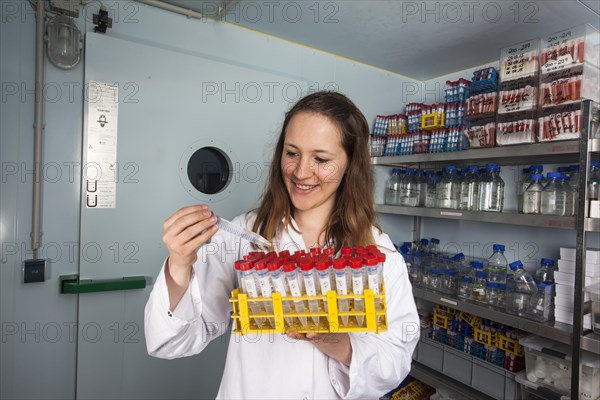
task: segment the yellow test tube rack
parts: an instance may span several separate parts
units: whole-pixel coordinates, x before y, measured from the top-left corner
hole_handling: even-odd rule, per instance
[[[350,294],[346,295],[339,295],[334,291],[329,291],[326,295],[291,297],[282,297],[280,293],[275,293],[269,298],[257,298],[249,299],[247,295],[235,288],[229,301],[232,303],[233,311],[231,316],[233,320],[233,332],[242,335],[260,333],[285,333],[291,330],[300,333],[309,333],[373,332],[378,333],[387,331],[387,318],[385,294],[385,290],[380,294],[374,294],[372,290],[366,288],[363,295]],[[283,302],[288,301],[299,301],[318,300],[320,304],[327,303],[327,312],[321,307],[319,312],[308,312],[300,313],[284,311]],[[347,312],[338,311],[338,303],[339,299],[363,299],[364,311],[354,310],[351,306]],[[272,305],[273,313],[262,313],[255,314],[249,306],[249,302],[260,303],[268,303]],[[298,318],[306,318],[306,325],[300,325]],[[357,318],[363,317],[364,321],[362,326],[358,325]],[[257,318],[262,321],[262,327],[259,328],[256,322]],[[319,323],[317,326],[313,321],[313,317],[318,317]],[[344,326],[342,317],[347,317],[348,323]],[[265,310],[264,305],[261,309]]]

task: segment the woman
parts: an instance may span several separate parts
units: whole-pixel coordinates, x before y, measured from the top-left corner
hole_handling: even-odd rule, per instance
[[[303,398],[320,399],[351,398],[377,398],[396,387],[410,371],[411,357],[419,335],[419,322],[405,265],[388,236],[376,225],[373,195],[373,176],[368,153],[369,128],[364,116],[346,96],[332,92],[318,92],[303,98],[287,113],[274,155],[267,187],[258,209],[235,218],[233,222],[258,232],[275,244],[275,250],[306,250],[312,247],[333,247],[337,252],[342,246],[375,245],[387,255],[383,270],[388,310],[388,333],[360,333],[263,335],[250,341],[233,337],[229,345],[225,369],[218,396],[224,399],[266,399]],[[164,222],[163,239],[170,254],[158,277],[145,310],[145,330],[149,355],[164,358],[174,358],[198,354],[211,340],[225,332],[229,323],[231,307],[228,300],[235,285],[234,261],[240,258],[252,248],[226,232],[219,232],[208,206],[200,205],[181,209]]]

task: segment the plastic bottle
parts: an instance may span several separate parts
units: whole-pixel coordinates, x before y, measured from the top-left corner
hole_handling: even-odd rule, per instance
[[[439,182],[439,179],[435,176],[431,175],[428,180],[427,185],[425,204],[425,207],[430,208],[435,208],[436,206],[436,194],[437,186]]]
[[[531,179],[531,175],[538,174],[542,176],[540,183],[543,189],[546,182],[543,176],[543,165],[531,165],[529,168],[523,169],[523,173],[522,178],[519,183],[518,190],[518,212],[523,214],[523,208],[524,202],[523,195],[525,191],[529,186],[532,182]]]
[[[560,215],[565,204],[564,193],[561,189],[560,184],[560,173],[556,172],[549,172],[547,175],[548,182],[542,191],[541,202],[541,214],[546,215]]]
[[[457,271],[453,269],[447,269],[443,271],[442,280],[441,291],[448,294],[453,295],[453,296],[457,294],[458,286]]]
[[[385,200],[385,204],[390,205],[400,205],[401,195],[401,182],[400,169],[394,168],[391,176],[388,180],[386,186]]]
[[[473,278],[469,276],[462,276],[464,277],[460,278],[458,289],[458,297],[465,300],[471,300],[472,298],[472,290]]]
[[[588,188],[589,200],[600,200],[600,161],[592,161],[591,163],[590,172],[587,184]]]
[[[552,289],[553,285],[550,283],[542,282],[537,285],[537,289],[531,297],[529,307],[529,316],[536,320],[544,322],[549,320],[552,310]]]
[[[333,266],[335,274],[336,291],[338,295],[347,295],[350,285],[348,284],[349,276],[347,268],[347,258],[338,258],[333,260]],[[349,299],[338,299],[338,307],[341,312],[347,312],[349,308]],[[342,316],[342,325],[347,326],[348,324],[348,316]]]
[[[513,278],[513,282],[507,294],[507,302],[506,306],[508,312],[521,316],[527,316],[531,297],[537,290],[537,288],[533,279],[529,273],[524,269],[521,261],[518,260],[510,264],[510,268],[514,271]]]
[[[438,256],[440,254],[440,250],[439,243],[440,245],[440,240],[436,238],[431,238],[431,239],[427,247],[427,251],[430,255],[434,256]]]
[[[486,285],[486,300],[489,305],[496,307],[500,307],[500,302],[499,304],[500,296],[499,289],[498,285],[500,284],[493,282],[487,282]]]
[[[500,167],[495,164],[486,164],[486,174],[481,177],[479,185],[479,205],[478,209],[481,211],[503,212],[504,196],[504,182],[500,176]]]
[[[523,199],[523,203],[521,207],[523,214],[541,214],[541,199],[542,195],[543,187],[541,183],[542,175],[538,174],[532,174],[529,181],[530,183],[526,189],[522,197]]]
[[[406,171],[402,194],[401,197],[401,205],[404,206],[415,207],[418,205],[419,197],[419,188],[418,183],[416,179],[417,178],[415,174],[413,169],[409,168]]]
[[[469,165],[461,181],[460,186],[460,192],[458,209],[463,210],[469,210],[471,211],[475,209],[475,203],[478,198],[478,177],[477,172],[478,168],[474,165]]]
[[[382,284],[379,271],[382,268],[383,262],[378,261],[381,259],[379,255],[380,254],[385,257],[384,253],[379,253],[370,255],[365,257],[363,261],[366,269],[367,279],[367,285],[370,290],[372,290],[374,294],[380,294],[382,290]],[[380,299],[376,298],[375,301],[375,310],[380,312],[381,308],[381,303]],[[377,316],[377,321],[378,323],[381,317]]]
[[[545,258],[542,258],[540,262],[540,267],[535,271],[534,276],[534,280],[538,286],[542,282],[550,283],[550,284],[554,283],[554,260]]]
[[[506,283],[507,278],[507,274],[508,262],[505,256],[504,257],[505,246],[501,244],[493,244],[493,252],[492,256],[488,259],[487,263],[488,281],[498,283]]]
[[[487,274],[483,268],[483,263],[478,261],[473,261],[471,264],[473,269],[471,279],[472,277],[472,300],[481,303],[486,303],[486,283]]]
[[[575,211],[575,199],[574,197],[576,193],[570,184],[570,177],[562,173],[560,180],[560,185],[561,189],[564,193],[565,203],[560,215],[565,216],[573,216]]]
[[[458,209],[458,200],[460,193],[460,185],[457,174],[456,167],[452,166],[448,166],[443,169],[444,172],[441,180],[436,184],[436,206],[439,208],[454,209]]]
[[[420,169],[416,171],[416,179],[418,190],[418,194],[419,192],[417,207],[425,207],[427,191],[427,177],[424,170]]]

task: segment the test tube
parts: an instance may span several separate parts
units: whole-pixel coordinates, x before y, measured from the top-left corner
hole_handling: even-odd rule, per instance
[[[347,260],[345,257],[333,259],[333,265],[335,276],[336,291],[338,295],[348,295],[347,274]],[[348,299],[338,299],[338,309],[342,312],[348,312]],[[348,316],[342,316],[342,325],[347,326],[348,324]]]
[[[375,295],[381,293],[381,286],[379,274],[379,270],[380,268],[377,255],[371,255],[364,258],[364,262],[366,266],[368,288],[372,290]],[[375,298],[375,310],[380,312],[381,308],[381,302],[379,298]],[[376,316],[377,323],[379,324],[380,316]]]
[[[331,274],[331,270],[332,260],[328,257],[324,257],[326,258],[321,258],[315,262],[315,266],[317,271],[317,277],[318,277],[321,294],[322,295],[326,296],[329,291],[333,289],[332,284]],[[327,302],[326,298],[323,302],[323,308],[326,312],[328,311]]]
[[[305,291],[307,296],[317,296],[317,285],[315,273],[315,263],[311,259],[307,258],[301,258],[298,263],[304,282]],[[319,313],[319,301],[315,299],[313,300],[308,300],[308,304],[310,312],[315,313]],[[312,319],[315,325],[318,327],[320,319],[319,316],[312,316]]]
[[[253,270],[254,266],[251,261],[246,260],[240,264],[242,287],[245,288],[245,292],[250,299],[258,298],[258,292],[257,288],[255,275]],[[252,301],[248,301],[249,306],[252,311],[254,315],[259,315],[262,311],[260,304]],[[260,328],[262,328],[263,320],[262,318],[255,318],[256,325]]]
[[[269,272],[267,266],[266,256],[264,260],[258,261],[255,265],[255,270],[257,278],[261,292],[263,298],[272,298],[272,289]],[[271,301],[264,301],[263,304],[265,309],[268,314],[273,314],[273,305]],[[275,323],[273,318],[267,318],[268,323],[275,328]]]
[[[288,287],[283,275],[282,259],[276,259],[267,263],[267,268],[269,272],[271,280],[272,287],[275,292],[279,293],[283,297],[288,297]],[[282,306],[284,314],[288,314],[292,312],[290,301],[283,301]],[[285,320],[289,327],[293,325],[293,317],[286,317]]]
[[[365,278],[364,277],[365,273],[365,269],[363,267],[363,262],[361,258],[351,258],[349,261],[349,265],[351,269],[352,284],[352,288],[353,294],[358,295],[363,295],[364,293]],[[353,305],[354,311],[364,312],[365,308],[364,302],[364,298],[354,298]],[[364,326],[364,315],[356,315],[356,319],[358,326]]]
[[[293,297],[298,297],[302,296],[302,281],[298,278],[298,274],[296,270],[296,263],[292,261],[283,264],[283,268],[290,292]],[[294,307],[297,313],[306,313],[306,305],[304,301],[300,300],[294,300]],[[302,317],[298,317],[302,326],[305,327],[307,326],[307,322],[306,317]]]

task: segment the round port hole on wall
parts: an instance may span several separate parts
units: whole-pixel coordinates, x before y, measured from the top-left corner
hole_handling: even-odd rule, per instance
[[[230,184],[233,173],[232,168],[232,151],[211,140],[196,143],[188,147],[180,161],[180,179],[186,191],[192,196],[203,201],[212,202],[227,197],[231,192]]]

